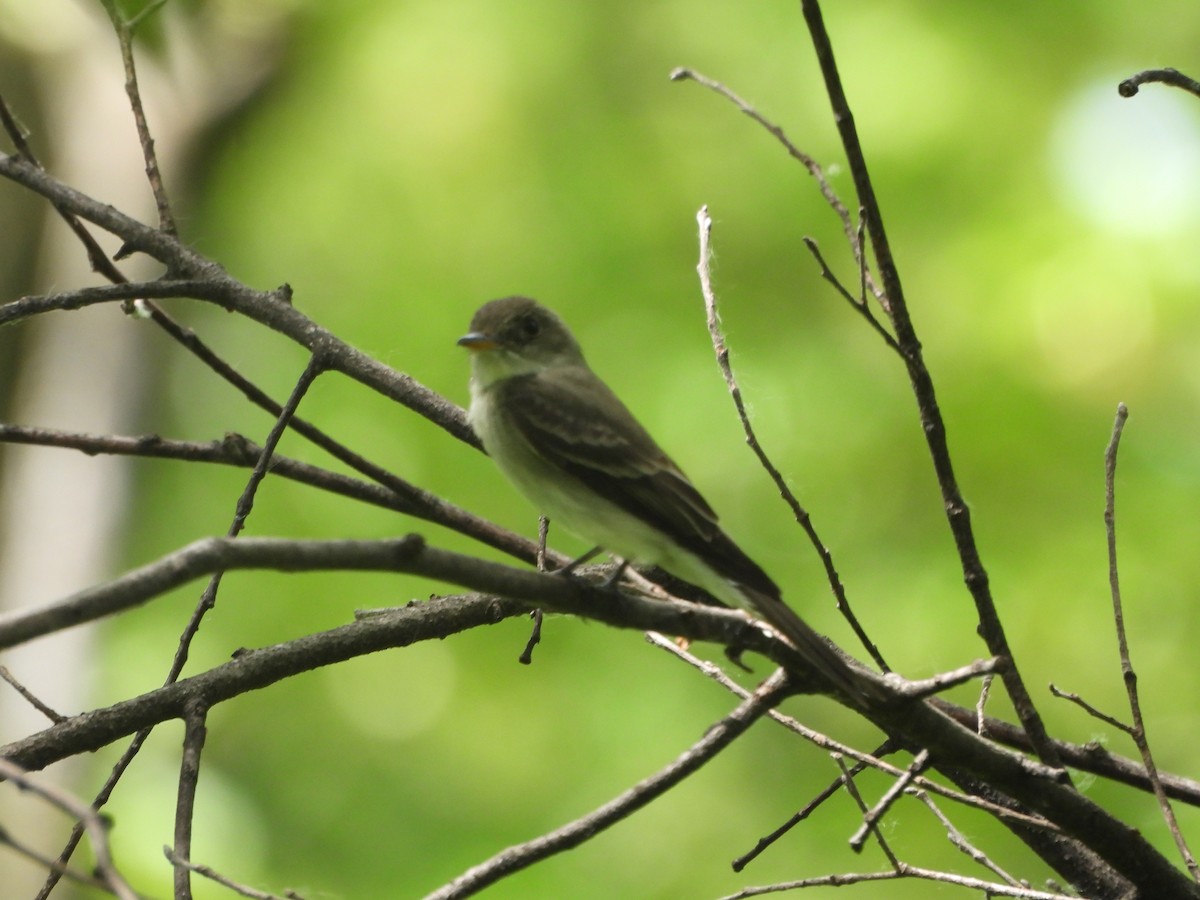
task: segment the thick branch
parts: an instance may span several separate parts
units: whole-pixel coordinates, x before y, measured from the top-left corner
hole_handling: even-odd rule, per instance
[[[239,652],[232,661],[203,673],[106,708],[84,713],[0,748],[0,755],[30,770],[40,769],[62,759],[99,749],[122,738],[165,721],[185,718],[190,704],[212,706],[253,690],[262,689],[294,675],[370,653],[446,636],[522,614],[528,605],[500,600],[493,596],[473,595],[414,605],[389,615],[373,616],[341,627],[258,650]]]
[[[571,578],[524,571],[425,546],[417,536],[393,541],[289,541],[249,538],[203,541],[111,584],[85,591],[60,607],[75,611],[81,605],[127,606],[129,596],[137,603],[205,572],[257,566],[293,571],[311,568],[406,571],[522,600],[518,603],[496,602],[490,621],[537,606],[583,615],[625,627],[665,632],[759,652],[802,677],[811,675],[801,656],[738,612],[620,594]],[[78,716],[0,750],[25,768],[38,768],[69,755],[95,749],[156,722],[185,715],[188,700],[213,704],[296,673],[368,652],[452,633],[485,622],[474,597],[458,601],[426,604],[245,655],[227,665],[116,706]],[[963,770],[1043,816],[1102,856],[1134,883],[1163,897],[1200,897],[1200,892],[1138,833],[1060,781],[1058,772],[996,746],[925,702],[902,701],[872,708],[867,715],[890,735],[910,746],[927,748],[935,765]],[[2,629],[11,644],[13,622]]]

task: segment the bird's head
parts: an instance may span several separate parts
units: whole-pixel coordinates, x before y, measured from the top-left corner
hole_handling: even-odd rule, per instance
[[[501,378],[530,373],[557,366],[583,364],[583,357],[580,347],[566,326],[554,313],[527,297],[514,296],[491,301],[480,308],[472,319],[469,332],[456,342],[471,351],[475,373],[488,382]]]

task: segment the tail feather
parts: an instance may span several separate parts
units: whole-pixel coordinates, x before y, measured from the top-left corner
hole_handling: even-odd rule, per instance
[[[769,624],[779,631],[812,666],[829,680],[842,692],[852,699],[874,701],[884,698],[879,685],[851,663],[824,638],[803,621],[780,597],[739,586],[753,609]]]

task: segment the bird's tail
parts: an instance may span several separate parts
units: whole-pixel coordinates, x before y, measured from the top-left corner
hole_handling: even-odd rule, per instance
[[[754,610],[770,625],[780,632],[810,664],[852,700],[872,702],[884,699],[886,695],[881,685],[872,675],[835,649],[832,644],[814,630],[793,610],[780,597],[738,585]]]

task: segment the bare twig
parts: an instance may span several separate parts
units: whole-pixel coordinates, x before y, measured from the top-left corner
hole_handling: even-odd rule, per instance
[[[802,240],[820,268],[822,277],[846,300],[855,311],[859,313],[880,336],[891,349],[899,354],[901,351],[895,339],[877,319],[866,301],[865,290],[857,296],[850,293],[832,271],[823,256],[815,239],[806,236]],[[865,267],[860,277],[864,285],[867,275]]]
[[[547,571],[547,544],[549,533],[549,519],[544,515],[539,515],[538,528],[537,548],[535,560],[535,566],[538,571]]]
[[[324,361],[320,354],[313,354],[269,433],[245,487],[236,504],[234,515],[226,534],[226,538],[234,538],[240,534],[252,509],[257,490],[269,470],[275,450],[300,402],[317,377],[325,371]],[[174,659],[167,675],[166,683],[170,683],[178,677],[186,662],[191,644],[205,615],[214,607],[223,573],[219,570],[214,572],[180,638]]]
[[[733,871],[740,872],[767,849],[805,820],[822,805],[841,790],[843,785],[843,776],[839,775],[816,795],[802,808],[771,832],[759,839],[751,850],[733,860],[731,864]],[[862,761],[856,761],[849,771],[852,778],[868,768],[868,764]],[[872,755],[879,756],[889,744],[885,744]]]
[[[900,695],[911,698],[929,697],[977,678],[991,676],[1001,665],[999,660],[989,659],[987,660],[978,660],[955,669],[925,679],[914,681],[904,681],[894,688]]]
[[[989,673],[981,679],[980,690],[975,709],[976,719],[975,729],[977,734],[984,737],[988,736],[987,727],[987,718],[985,711],[994,677],[994,673]]]
[[[733,894],[727,895],[719,900],[738,900],[813,887],[842,887],[852,885],[914,879],[948,884],[983,893],[987,897],[1007,897],[1019,900],[1079,900],[1076,895],[1044,891],[1023,887],[1017,887],[920,867],[900,862],[897,869],[880,872],[856,873],[844,873],[784,882],[768,886],[748,888]]]
[[[533,623],[529,637],[523,650],[517,660],[523,665],[531,665],[534,648],[540,643],[544,616],[542,610],[534,609],[529,613]],[[540,514],[538,522],[538,534],[535,567],[540,572],[547,571],[547,542],[549,534],[549,518]]]
[[[1052,695],[1060,699],[1064,699],[1077,705],[1091,716],[1123,732],[1132,735],[1134,731],[1133,727],[1100,710],[1085,700],[1077,693],[1062,690],[1051,682],[1049,689]]]
[[[730,101],[743,113],[765,129],[784,147],[786,151],[804,167],[814,179],[822,196],[841,222],[843,231],[854,253],[854,258],[868,285],[877,297],[881,297],[881,292],[875,285],[866,263],[860,231],[856,226],[849,211],[832,187],[822,168],[810,155],[799,149],[787,136],[781,127],[770,121],[752,106],[723,84],[686,67],[678,67],[669,74],[672,81],[693,81]]]
[[[525,646],[518,659],[519,663],[529,666],[532,662],[533,649],[540,643],[544,616],[543,611],[539,608],[534,608],[529,614],[533,624]]]
[[[161,7],[165,0],[148,4],[134,19],[126,20],[114,0],[102,0],[118,39],[125,75],[125,88],[133,115],[144,160],[146,174],[157,206],[160,231],[176,236],[177,230],[162,179],[153,140],[146,117],[137,76],[133,48],[133,35],[137,26]]]
[[[1118,91],[1121,96],[1127,98],[1135,96],[1138,92],[1140,85],[1148,83],[1160,83],[1183,89],[1196,96],[1200,97],[1200,82],[1195,80],[1173,68],[1144,70],[1118,84]]]
[[[470,895],[508,875],[552,855],[575,847],[596,833],[629,816],[703,766],[794,690],[783,670],[777,670],[756,692],[728,715],[707,729],[703,737],[663,770],[640,782],[591,813],[563,827],[526,843],[509,848],[470,870],[428,896],[427,900],[447,900]]]
[[[233,891],[239,895],[257,900],[304,900],[301,895],[293,891],[289,891],[284,895],[278,895],[258,890],[237,882],[219,873],[207,866],[201,865],[179,857],[169,846],[163,846],[164,854],[174,867],[186,869],[225,887]]]
[[[1106,499],[1104,516],[1107,539],[1110,587],[1121,668],[1132,718],[1132,728],[1129,732],[1140,753],[1164,819],[1180,854],[1193,878],[1200,881],[1200,869],[1181,831],[1173,809],[1164,789],[1151,751],[1141,710],[1136,674],[1132,665],[1124,621],[1118,568],[1115,517],[1115,478],[1119,443],[1128,414],[1126,404],[1120,403],[1117,408],[1111,439],[1105,453],[1105,485]]]
[[[879,650],[863,629],[849,604],[844,588],[830,552],[818,534],[809,514],[792,492],[781,473],[766,454],[757,438],[745,407],[740,388],[733,374],[729,359],[729,353],[721,329],[715,294],[711,283],[710,266],[711,253],[710,242],[712,223],[707,206],[702,206],[697,215],[699,230],[699,260],[697,267],[710,335],[719,366],[736,409],[747,443],[791,510],[795,519],[804,531],[822,562],[838,608],[849,623],[860,641],[882,671],[890,671]]]
[[[108,841],[106,825],[96,809],[88,806],[75,797],[54,786],[30,777],[24,768],[8,758],[0,758],[0,776],[39,796],[76,819],[88,834],[96,861],[95,865],[101,881],[109,890],[122,900],[136,900],[136,894],[118,871],[113,862]]]
[[[864,810],[863,823],[850,840],[850,845],[856,852],[861,850],[869,833],[877,830],[877,823],[887,812],[899,797],[907,790],[913,779],[927,768],[930,760],[928,751],[922,749],[916,755],[901,777],[897,778],[872,809]]]
[[[1006,872],[967,839],[940,809],[926,791],[918,789],[912,789],[909,793],[924,804],[938,820],[946,830],[948,840],[957,848],[977,863],[989,869],[1006,883],[1012,886],[1020,886],[1018,881]]]
[[[870,817],[869,810],[843,757],[839,754],[834,754],[833,758],[841,771],[843,785],[863,814],[865,819]],[[880,848],[894,869],[899,869],[901,865],[884,836],[877,827],[872,824],[867,826],[866,832],[873,835]],[[852,838],[852,847],[856,850],[861,850],[861,845],[854,847]]]
[[[0,677],[11,686],[32,706],[53,722],[61,722],[66,718],[45,704],[12,675],[8,668],[0,665]]]

